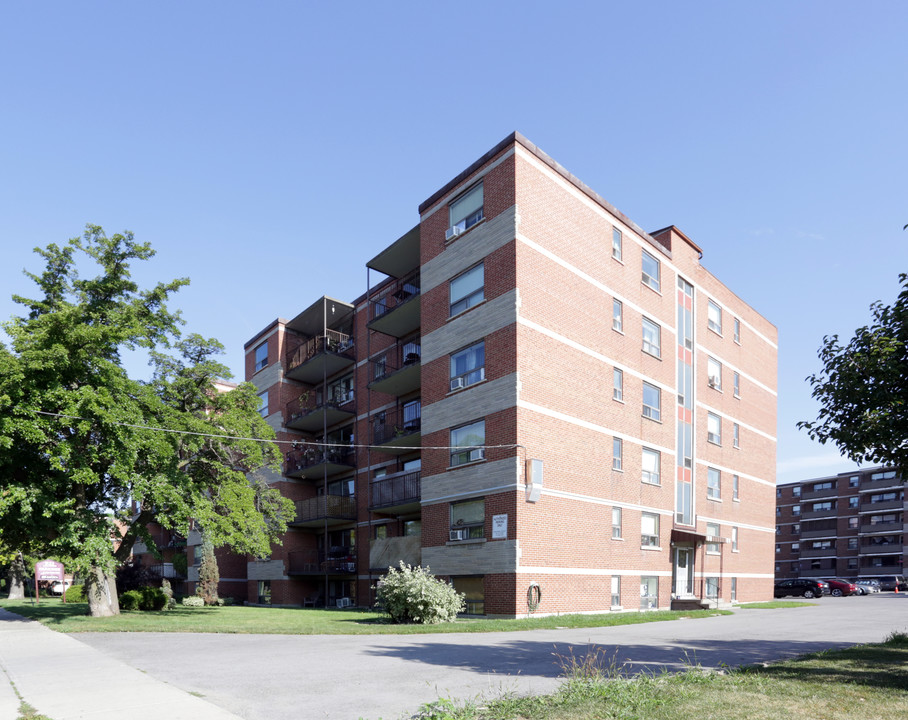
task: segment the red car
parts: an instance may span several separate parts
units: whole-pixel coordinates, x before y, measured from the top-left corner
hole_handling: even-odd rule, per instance
[[[844,579],[838,578],[824,580],[829,584],[832,596],[839,597],[853,595],[859,592],[856,585]]]

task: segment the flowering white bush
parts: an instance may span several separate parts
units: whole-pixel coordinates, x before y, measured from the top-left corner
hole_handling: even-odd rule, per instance
[[[432,624],[454,620],[458,612],[464,611],[464,596],[456,592],[452,586],[432,575],[427,567],[412,567],[401,561],[399,569],[389,568],[386,576],[380,580],[376,587],[378,602],[394,622]]]
[[[182,605],[189,607],[204,607],[204,601],[201,597],[197,596],[187,596],[182,599]]]

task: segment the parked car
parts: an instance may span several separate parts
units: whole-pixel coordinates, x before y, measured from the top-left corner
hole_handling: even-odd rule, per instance
[[[874,576],[873,579],[879,582],[880,589],[884,591],[893,591],[897,587],[900,592],[908,590],[908,583],[903,575],[882,575],[880,576]]]
[[[859,593],[857,586],[850,581],[842,578],[831,578],[824,581],[829,584],[831,595],[838,597],[847,596]]]
[[[878,593],[881,591],[879,582],[873,579],[865,578],[858,578],[854,580],[854,582],[860,593],[864,595]]]
[[[831,592],[829,584],[824,581],[811,578],[793,578],[779,581],[775,584],[774,591],[774,597],[779,598],[790,596],[802,596],[806,598],[822,597],[823,595],[827,595]]]
[[[50,593],[58,596],[62,595],[72,584],[72,580],[68,579],[62,582],[60,581],[55,581],[50,587]]]

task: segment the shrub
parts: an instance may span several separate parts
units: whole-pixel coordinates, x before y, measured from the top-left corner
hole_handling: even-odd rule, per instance
[[[168,598],[166,594],[159,588],[153,587],[144,587],[135,592],[140,593],[139,609],[145,611],[158,611],[163,610],[167,606]]]
[[[71,603],[88,602],[84,592],[84,584],[71,585],[65,592],[65,602]]]
[[[124,593],[130,590],[137,590],[145,586],[158,584],[158,576],[153,573],[147,568],[138,563],[131,563],[120,567],[116,570],[116,585],[119,593]]]
[[[413,567],[401,562],[398,570],[390,567],[387,574],[376,586],[378,601],[393,622],[432,624],[454,620],[458,612],[464,611],[464,596],[456,592],[452,586],[432,575],[427,567]]]
[[[119,596],[119,605],[121,610],[130,611],[134,611],[139,609],[140,602],[142,598],[141,592],[137,590],[130,590],[123,593]]]
[[[200,563],[199,578],[196,589],[196,594],[203,599],[206,605],[215,605],[218,601],[219,570],[213,545],[208,535],[203,535],[201,549],[202,554]]]
[[[188,607],[204,607],[204,601],[201,597],[197,596],[187,596],[182,599],[182,605]]]

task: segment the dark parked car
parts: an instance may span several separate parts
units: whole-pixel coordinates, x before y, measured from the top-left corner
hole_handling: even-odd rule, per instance
[[[779,598],[790,596],[802,596],[806,598],[812,598],[830,594],[830,589],[829,584],[824,581],[810,578],[794,578],[780,581],[774,586],[774,597]]]
[[[902,591],[908,590],[908,583],[903,575],[881,575],[879,576],[873,576],[873,578],[879,582],[881,590],[886,591],[892,591],[897,589],[901,592]]]
[[[829,584],[831,595],[838,597],[847,596],[855,594],[862,594],[854,583],[842,578],[831,578],[824,581]]]

